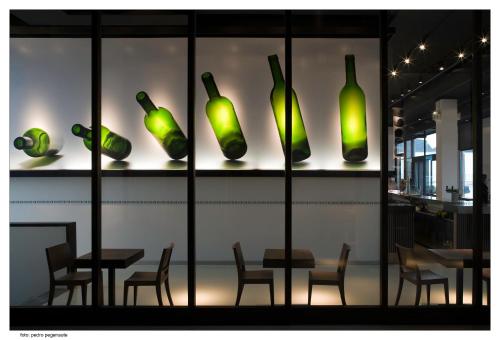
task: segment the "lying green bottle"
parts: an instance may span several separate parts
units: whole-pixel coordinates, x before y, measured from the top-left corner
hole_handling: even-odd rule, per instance
[[[368,156],[367,137],[366,110],[365,96],[362,90],[356,81],[355,60],[354,55],[345,55],[346,71],[346,84],[342,89],[339,96],[341,129],[342,141],[342,149],[343,157],[346,161],[353,162],[357,162],[365,160]]]
[[[178,160],[186,156],[188,151],[187,148],[187,139],[170,112],[166,109],[162,107],[157,108],[150,99],[146,92],[142,91],[136,94],[136,99],[146,113],[144,120],[145,126],[172,159]]]
[[[25,132],[22,136],[15,138],[13,143],[15,148],[19,150],[23,150],[28,156],[33,157],[52,156],[58,153],[61,148],[54,145],[51,141],[48,134],[43,130],[39,128],[31,128]]]
[[[225,157],[231,160],[238,159],[245,155],[247,149],[247,145],[236,114],[233,104],[228,98],[221,96],[215,83],[213,76],[209,71],[202,74],[202,79],[210,100],[206,103],[206,113],[217,139],[221,149]]]
[[[283,152],[285,153],[285,147],[286,143],[285,138],[285,83],[284,79],[277,55],[270,55],[268,58],[273,78],[274,84],[270,97],[271,102],[282,145]],[[302,118],[297,96],[294,90],[292,88],[292,162],[299,162],[310,157],[311,153],[304,124]]]
[[[107,128],[105,126],[101,126],[101,152],[105,155],[116,160],[122,160],[129,156],[132,148],[131,144],[129,140],[111,131]],[[92,133],[91,129],[87,128],[80,124],[74,124],[72,127],[72,133],[76,136],[83,138],[84,144],[88,150],[92,151]]]

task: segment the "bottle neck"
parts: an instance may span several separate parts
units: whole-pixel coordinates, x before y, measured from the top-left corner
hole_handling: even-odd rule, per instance
[[[346,55],[345,59],[346,67],[346,83],[349,84],[357,84],[356,79],[355,60],[354,55]]]
[[[272,74],[273,80],[275,84],[280,82],[284,84],[284,79],[280,65],[279,60],[277,55],[270,55],[272,56],[268,56],[268,59]]]
[[[74,124],[72,128],[72,132],[74,135],[82,138],[91,139],[91,129],[87,128],[80,124]]]
[[[32,138],[23,136],[21,136],[14,139],[14,147],[20,150],[26,149],[30,149],[34,146],[34,142]]]
[[[214,80],[213,76],[210,72],[206,72],[202,74],[202,80],[206,89],[208,95],[210,99],[214,98],[215,97],[220,97],[220,94]]]
[[[138,93],[137,92],[136,99],[138,103],[139,103],[146,113],[149,113],[154,110],[157,110],[157,108],[153,103],[146,92],[142,91]]]

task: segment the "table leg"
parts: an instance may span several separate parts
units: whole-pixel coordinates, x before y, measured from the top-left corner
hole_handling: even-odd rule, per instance
[[[463,268],[457,268],[456,271],[456,304],[458,305],[462,305],[463,303]]]
[[[104,304],[103,297],[103,273],[101,269],[99,273],[98,284],[98,293],[99,291],[98,300],[98,304],[102,306]]]
[[[113,268],[108,268],[108,302],[109,306],[114,306],[115,304],[115,269]]]

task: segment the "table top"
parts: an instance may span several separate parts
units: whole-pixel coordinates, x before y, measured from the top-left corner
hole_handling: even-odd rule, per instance
[[[449,268],[469,268],[473,266],[473,249],[427,249],[436,258],[438,262],[445,266]],[[483,252],[483,267],[489,266],[490,262],[490,252]]]
[[[101,249],[101,268],[126,268],[140,259],[144,257],[144,249]],[[76,267],[84,268],[88,268],[92,266],[92,256],[91,252],[76,258],[75,263]]]
[[[306,249],[292,249],[292,268],[315,268],[315,260],[313,255],[311,251]],[[285,249],[265,249],[263,261],[263,267],[268,268],[285,268]]]

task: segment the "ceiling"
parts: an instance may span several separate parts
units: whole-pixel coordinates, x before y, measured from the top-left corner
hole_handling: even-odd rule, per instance
[[[397,77],[389,76],[389,103],[393,106],[402,107],[407,125],[414,125],[416,130],[420,130],[432,127],[433,123],[431,117],[436,101],[443,98],[458,100],[459,111],[462,119],[469,119],[471,110],[471,58],[472,45],[478,42],[480,38],[474,35],[473,24],[473,11],[423,11],[392,11],[390,25],[393,29],[394,33],[389,41],[388,75],[391,70],[397,70]],[[489,87],[490,79],[489,44],[483,48],[483,115],[489,116]],[[489,14],[484,16],[483,33],[489,35]],[[422,52],[418,47],[421,42],[425,43],[426,49]],[[463,51],[465,55],[464,59],[460,60],[457,55]],[[403,59],[410,56],[410,64],[404,64]],[[440,71],[441,65],[445,70]]]

